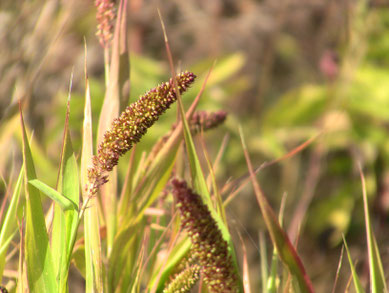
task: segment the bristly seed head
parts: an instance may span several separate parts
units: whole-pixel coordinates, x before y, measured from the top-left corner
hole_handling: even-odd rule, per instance
[[[97,26],[97,30],[96,34],[102,47],[106,48],[110,46],[113,33],[114,21],[116,17],[116,13],[114,5],[114,1],[110,0],[95,0],[95,5],[97,9],[96,18],[98,24]]]
[[[168,81],[151,90],[139,98],[139,100],[133,103],[124,110],[118,118],[113,121],[110,128],[104,134],[103,140],[99,143],[97,154],[93,158],[93,167],[88,170],[88,176],[90,193],[95,194],[98,188],[107,181],[106,173],[112,170],[118,163],[119,158],[132,148],[133,145],[140,141],[141,137],[146,133],[148,128],[152,126],[158,119],[177,99],[176,91],[174,85],[173,78]],[[177,85],[180,93],[186,91],[195,78],[194,74],[190,72],[184,72],[176,76]]]
[[[239,292],[239,287],[237,274],[234,268],[231,257],[228,252],[228,246],[210,213],[207,207],[201,201],[200,196],[187,187],[186,182],[172,179],[173,193],[178,203],[177,205],[180,211],[182,226],[187,231],[192,243],[193,256],[198,259],[202,274],[210,292]]]
[[[179,273],[175,275],[173,279],[169,284],[163,291],[163,293],[171,293],[180,292],[184,293],[186,292],[190,292],[190,291],[199,279],[200,270],[200,266],[196,264],[194,264],[189,266],[184,269]]]

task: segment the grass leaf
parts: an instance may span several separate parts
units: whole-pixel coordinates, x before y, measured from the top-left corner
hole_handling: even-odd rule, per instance
[[[291,273],[297,281],[301,292],[314,292],[311,282],[305,271],[304,267],[295,249],[292,245],[286,233],[281,227],[275,214],[267,200],[256,179],[244,139],[241,127],[240,130],[241,139],[244,152],[251,179],[256,197],[268,230],[270,234],[273,244],[277,248],[278,254]]]
[[[1,227],[0,238],[0,280],[4,270],[6,254],[9,246],[10,242],[17,231],[17,208],[20,198],[22,182],[23,182],[24,167],[22,167],[18,177],[10,203],[6,213]]]
[[[374,234],[372,230],[369,213],[368,202],[366,190],[366,185],[364,175],[362,171],[360,164],[359,166],[359,171],[362,184],[363,197],[364,205],[364,209],[366,229],[366,235],[368,247],[369,262],[370,276],[371,288],[372,292],[387,292],[386,283],[381,260],[378,248]]]
[[[364,293],[365,291],[363,288],[359,278],[357,274],[353,263],[352,260],[348,246],[348,245],[343,235],[343,239],[347,254],[350,266],[355,287],[357,293]]]
[[[64,210],[76,210],[79,208],[78,207],[74,201],[70,200],[64,195],[47,185],[43,182],[38,179],[33,179],[28,181],[28,183],[38,189],[54,201]]]
[[[68,273],[72,252],[74,245],[79,224],[78,212],[79,198],[79,179],[77,162],[74,154],[69,131],[69,122],[70,108],[69,104],[70,100],[70,95],[69,93],[68,105],[66,115],[65,125],[60,167],[57,186],[58,191],[64,193],[66,197],[65,198],[74,204],[75,208],[65,210],[61,209],[59,204],[55,205],[54,210],[54,219],[52,233],[52,249],[57,253],[57,262],[59,266],[58,276],[61,292],[67,292],[67,283]]]
[[[25,254],[27,271],[27,275],[30,292],[57,292],[58,286],[56,281],[54,268],[49,240],[46,228],[45,219],[42,207],[41,196],[38,189],[27,182],[36,178],[35,169],[24,124],[22,113],[20,113],[23,139],[23,156],[25,176],[26,206],[26,220],[25,243]]]

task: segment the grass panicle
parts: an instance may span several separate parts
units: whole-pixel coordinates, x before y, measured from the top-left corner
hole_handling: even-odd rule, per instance
[[[191,130],[194,134],[199,132],[202,130],[206,131],[217,127],[225,121],[227,117],[227,112],[222,110],[218,110],[220,111],[213,112],[203,111],[199,111],[195,112],[189,122],[190,128]]]
[[[194,286],[199,279],[200,273],[200,266],[196,264],[194,264],[187,267],[181,272],[174,276],[173,280],[170,283],[163,291],[163,293],[168,293],[183,292],[181,293],[189,292]]]
[[[102,47],[106,48],[110,46],[113,35],[114,25],[114,21],[116,17],[115,3],[111,0],[95,0],[95,5],[97,9],[96,17],[97,23],[97,30],[96,34]]]
[[[232,261],[231,257],[228,252],[228,246],[210,213],[207,207],[202,202],[200,196],[192,191],[187,185],[185,181],[181,181],[177,179],[172,179],[173,190],[173,194],[177,201],[177,206],[181,215],[182,226],[187,232],[192,243],[192,247],[193,257],[198,259],[201,268],[201,272],[210,292],[239,292],[238,279]]]
[[[113,121],[111,128],[106,131],[104,135],[103,141],[99,144],[97,154],[93,158],[93,167],[88,170],[89,185],[90,193],[95,194],[99,186],[107,182],[107,176],[103,174],[110,171],[118,164],[119,158],[132,148],[135,143],[139,142],[141,138],[147,131],[170,106],[175,102],[177,98],[172,79],[149,91],[125,109],[119,117]],[[176,76],[176,78],[180,92],[183,93],[190,85],[194,81],[195,77],[193,73],[186,71]]]

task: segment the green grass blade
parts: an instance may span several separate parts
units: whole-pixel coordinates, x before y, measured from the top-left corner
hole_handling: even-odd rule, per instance
[[[133,277],[134,267],[137,261],[140,246],[139,244],[143,234],[144,230],[140,225],[135,225],[131,224],[121,230],[115,238],[114,245],[109,260],[109,265],[110,269],[108,273],[108,284],[109,292],[113,292],[119,288],[127,288],[132,281]]]
[[[365,221],[366,227],[366,235],[368,248],[369,262],[370,275],[371,289],[372,292],[387,292],[386,283],[379,251],[374,234],[372,230],[369,213],[368,202],[366,190],[366,185],[364,176],[361,167],[359,166],[360,177],[361,179],[363,196],[364,206]]]
[[[58,274],[60,291],[67,292],[67,279],[71,256],[78,228],[79,224],[78,214],[79,196],[80,185],[79,187],[78,165],[74,154],[68,126],[69,126],[69,104],[68,102],[65,124],[63,143],[61,158],[60,169],[57,186],[59,193],[63,193],[66,199],[74,204],[74,208],[63,210],[59,204],[55,204],[54,213],[54,217],[52,233],[52,248],[57,254],[57,264],[59,267]]]
[[[89,82],[87,77],[86,64],[85,60],[85,72],[86,88],[84,114],[83,131],[83,141],[81,159],[81,188],[84,201],[88,206],[84,206],[85,210],[84,215],[84,227],[85,249],[86,291],[87,293],[104,292],[103,279],[103,272],[101,252],[99,221],[98,216],[97,198],[87,193],[85,187],[88,181],[87,175],[87,171],[90,166],[92,166],[93,144],[92,131],[92,121],[91,104]]]
[[[267,280],[266,282],[265,280],[266,286],[266,288],[267,292],[272,293],[276,293],[278,288],[278,284],[277,284],[279,279],[278,272],[278,266],[279,260],[277,250],[275,247],[273,250],[272,257],[272,259],[270,271],[270,274]]]
[[[275,214],[267,200],[256,179],[255,175],[248,153],[244,139],[242,129],[239,128],[242,144],[246,160],[257,201],[262,213],[266,225],[272,240],[273,244],[276,248],[279,256],[299,285],[299,290],[302,292],[314,292],[311,282],[299,257],[296,251],[285,232],[281,227]]]
[[[135,214],[129,213],[122,223],[122,227],[115,238],[114,246],[112,252],[112,259],[110,256],[110,263],[111,271],[109,275],[109,286],[117,286],[118,279],[124,272],[120,269],[126,264],[129,271],[133,271],[133,266],[136,265],[136,261],[127,259],[129,255],[130,247],[128,247],[130,241],[133,242],[132,246],[136,251],[136,243],[133,239],[136,232],[133,228],[129,229],[135,223],[137,226],[142,225],[141,221],[144,216],[145,211],[156,199],[160,195],[171,175],[171,172],[173,168],[179,144],[177,143],[170,148],[168,153],[164,157],[163,159],[157,161],[160,162],[150,169],[151,170],[144,175],[145,180],[137,192],[138,197],[133,198],[133,202],[139,202]],[[130,283],[131,276],[126,273],[128,276],[122,276],[121,284],[125,285]],[[129,223],[126,225],[123,223]]]
[[[163,267],[163,271],[160,275],[160,269],[155,270],[155,274],[152,279],[150,287],[154,287],[154,282],[158,281],[157,289],[156,292],[158,293],[162,292],[167,281],[170,275],[173,270],[177,265],[187,254],[191,247],[191,242],[189,238],[182,239],[182,241],[175,245],[170,254],[166,263]]]
[[[168,180],[170,179],[176,156],[178,148],[174,148],[165,159],[158,164],[156,169],[154,169],[148,174],[147,179],[145,183],[139,193],[139,194],[148,195],[142,200],[138,210],[138,214],[135,221],[138,222],[143,216],[144,212],[156,199],[161,193],[161,192],[165,187]]]
[[[363,288],[359,278],[356,272],[348,247],[347,243],[343,235],[343,239],[347,254],[351,270],[355,288],[357,293],[365,293],[365,291]]]
[[[38,189],[27,182],[36,178],[35,169],[27,137],[22,114],[20,114],[23,139],[23,156],[25,176],[26,206],[26,220],[25,243],[25,254],[27,271],[27,275],[30,292],[57,292],[58,286],[55,276],[56,273],[54,269],[50,245],[45,223],[45,219],[42,207],[41,196]]]
[[[6,254],[9,246],[10,242],[17,231],[17,207],[19,202],[21,191],[22,182],[23,182],[24,167],[22,167],[18,177],[10,203],[6,213],[1,227],[0,238],[0,249],[1,247],[0,256],[0,281],[3,274],[5,263]]]
[[[56,190],[47,185],[43,182],[38,179],[32,179],[27,182],[39,190],[50,198],[61,207],[64,211],[67,210],[76,210],[79,208],[78,207],[75,202],[74,202],[67,197]]]

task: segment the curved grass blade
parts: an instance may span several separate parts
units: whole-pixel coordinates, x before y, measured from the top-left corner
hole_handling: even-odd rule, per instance
[[[23,116],[20,109],[20,113],[23,141],[23,156],[25,176],[26,206],[26,220],[25,243],[25,254],[27,271],[27,275],[30,292],[57,292],[58,286],[55,276],[56,273],[54,268],[48,236],[45,223],[45,219],[42,207],[40,191],[32,185],[27,183],[29,180],[36,179],[35,169],[24,124]]]
[[[281,259],[287,267],[292,275],[297,281],[301,292],[314,292],[311,282],[295,249],[292,245],[287,235],[281,227],[277,218],[260,187],[256,179],[255,175],[249,156],[243,135],[243,131],[239,127],[242,145],[254,190],[256,197],[268,230],[274,245],[277,248],[278,254]]]
[[[28,181],[29,185],[30,184],[42,192],[50,198],[61,207],[64,211],[69,210],[77,210],[78,208],[77,204],[59,192],[38,179],[33,179]]]

